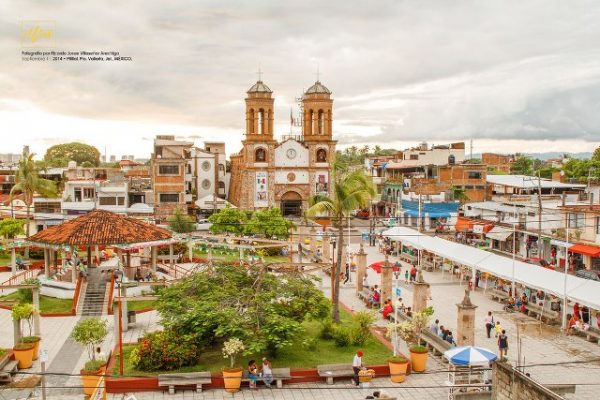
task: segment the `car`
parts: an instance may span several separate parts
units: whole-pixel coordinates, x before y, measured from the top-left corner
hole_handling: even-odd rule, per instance
[[[196,223],[195,228],[198,231],[208,231],[212,225],[212,223],[210,223],[208,219],[201,219]]]
[[[581,278],[588,279],[596,281],[600,281],[600,272],[595,270],[579,269],[581,270],[576,271],[576,276]]]

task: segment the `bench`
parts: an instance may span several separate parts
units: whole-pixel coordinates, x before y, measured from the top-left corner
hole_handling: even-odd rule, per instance
[[[525,306],[530,316],[535,317],[539,316],[541,320],[545,319],[548,324],[554,324],[561,320],[560,314],[556,311],[551,310],[530,302]]]
[[[276,387],[280,390],[283,386],[283,381],[291,379],[291,375],[290,368],[272,368],[272,378],[276,383]],[[247,370],[246,372],[245,370],[242,378],[242,382],[248,382],[250,381]],[[263,377],[259,376],[256,381],[263,381],[264,383]]]
[[[158,383],[159,387],[167,386],[170,394],[175,394],[175,386],[196,386],[196,392],[202,392],[202,385],[209,384],[211,383],[211,372],[193,372],[191,373],[184,373],[162,374],[158,374]]]
[[[370,289],[367,287],[363,287],[363,288],[362,292],[358,292],[358,297],[365,302],[368,302],[368,299],[370,295]]]
[[[508,293],[505,292],[497,289],[491,289],[487,291],[488,294],[492,300],[496,300],[500,302],[505,303],[508,299],[509,298]]]
[[[574,332],[581,336],[585,337],[587,341],[594,342],[600,344],[600,331],[596,328],[590,326],[590,328],[586,331],[579,330],[577,329],[573,329]]]
[[[326,365],[321,365],[317,366],[318,375],[322,378],[326,378],[326,384],[333,385],[333,378],[354,377],[354,371],[351,364],[328,364]]]
[[[0,382],[5,383],[9,383],[13,381],[13,375],[17,372],[18,368],[18,360],[12,360],[6,356],[0,363]]]
[[[422,332],[421,339],[421,344],[425,346],[432,351],[432,355],[438,355],[442,356],[446,351],[452,348],[452,345],[448,342],[444,340],[437,335],[427,329]]]

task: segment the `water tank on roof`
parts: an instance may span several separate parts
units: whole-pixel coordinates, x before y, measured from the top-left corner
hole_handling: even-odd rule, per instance
[[[76,169],[77,167],[77,162],[75,161],[69,161],[68,164],[68,168],[69,170]]]
[[[449,155],[448,158],[448,164],[450,165],[454,165],[456,163],[455,156],[453,155]]]

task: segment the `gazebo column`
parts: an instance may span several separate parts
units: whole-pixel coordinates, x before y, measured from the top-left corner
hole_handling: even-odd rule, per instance
[[[76,283],[77,281],[77,272],[76,267],[73,262],[73,264],[71,267],[72,272],[71,275],[71,281],[72,283]],[[71,254],[73,254],[73,248],[71,248]]]
[[[34,335],[37,336],[41,336],[41,332],[40,317],[39,313],[40,311],[40,288],[36,286],[36,287],[32,288],[33,302],[33,306],[35,310],[33,315]]]
[[[152,246],[151,249],[151,269],[154,274],[156,273],[157,257],[157,248],[156,246]]]
[[[47,278],[49,278],[50,275],[49,271],[50,259],[50,250],[46,248],[43,249],[44,259],[44,273]]]
[[[11,269],[13,277],[17,272],[16,259],[16,250],[13,246],[13,248],[11,248]]]

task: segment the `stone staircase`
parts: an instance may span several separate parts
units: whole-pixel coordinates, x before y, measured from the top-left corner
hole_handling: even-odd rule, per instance
[[[81,308],[78,307],[78,315],[87,316],[101,316],[106,308],[105,305],[106,290],[107,284],[105,277],[101,274],[99,268],[90,268],[86,285],[83,294],[83,300],[81,303]]]

